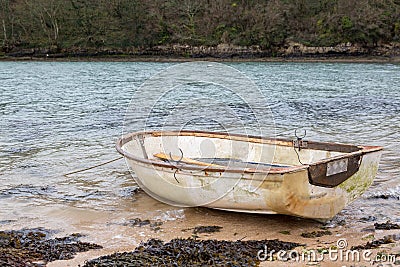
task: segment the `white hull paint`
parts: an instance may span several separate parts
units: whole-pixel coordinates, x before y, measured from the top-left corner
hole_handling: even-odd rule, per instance
[[[142,189],[154,198],[173,205],[186,206],[202,206],[212,208],[243,212],[274,214],[283,214],[315,219],[324,221],[332,218],[351,202],[365,192],[372,183],[376,175],[381,154],[381,147],[358,147],[362,154],[362,159],[357,172],[347,178],[337,186],[331,187],[314,185],[310,183],[309,166],[317,162],[323,162],[330,158],[344,158],[355,152],[340,152],[340,143],[338,151],[315,149],[303,149],[297,152],[305,165],[299,164],[294,148],[289,141],[279,141],[272,139],[258,139],[254,137],[233,136],[227,136],[220,134],[197,132],[184,132],[183,136],[177,132],[158,132],[156,133],[135,133],[121,139],[117,145],[117,150],[126,157],[127,163],[135,174],[135,179]],[[212,167],[186,166],[176,165],[172,162],[160,162],[152,156],[156,153],[162,151],[168,152],[179,147],[186,157],[199,158],[210,151],[200,151],[199,147],[204,144],[205,140],[210,140],[215,148],[211,155],[217,157],[232,157],[243,160],[287,165],[291,168],[247,169],[241,171],[236,168],[217,169]]]

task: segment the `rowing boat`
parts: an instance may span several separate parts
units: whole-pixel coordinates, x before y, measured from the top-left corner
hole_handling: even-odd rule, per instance
[[[331,219],[347,205],[365,192],[372,183],[377,173],[382,147],[308,141],[302,140],[276,139],[236,134],[196,131],[150,131],[148,132],[136,132],[125,135],[117,141],[116,148],[125,158],[137,183],[147,193],[158,200],[169,204],[187,207],[201,206],[232,211],[273,214],[283,214],[325,221]]]

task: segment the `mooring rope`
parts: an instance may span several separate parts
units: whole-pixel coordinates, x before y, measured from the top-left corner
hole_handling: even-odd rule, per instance
[[[63,176],[67,176],[73,174],[86,171],[92,169],[108,164],[121,159],[123,158],[122,156],[117,158],[116,158],[100,164],[98,164],[94,166],[83,169],[78,170],[71,172],[68,173],[63,175]]]
[[[300,158],[300,156],[296,149],[294,142],[293,143],[293,147],[295,152],[296,152],[298,160],[301,165],[305,165],[304,162],[303,164]]]
[[[306,164],[302,163],[302,160],[301,162],[300,156],[298,152],[301,150],[303,143],[303,138],[306,137],[307,133],[305,129],[304,132],[303,136],[298,136],[297,132],[297,128],[295,131],[295,137],[298,139],[296,140],[297,144],[298,150],[297,152],[296,147],[295,141],[293,141],[293,147],[295,152],[296,152],[298,160],[301,165],[305,165]]]

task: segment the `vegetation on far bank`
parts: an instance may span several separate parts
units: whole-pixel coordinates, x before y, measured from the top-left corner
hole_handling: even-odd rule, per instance
[[[162,46],[167,47],[171,52],[173,45],[203,47],[215,47],[221,44],[244,47],[256,46],[260,51],[268,51],[272,55],[280,48],[291,42],[314,47],[330,47],[348,43],[363,47],[373,48],[383,44],[400,42],[400,0],[222,0],[95,0],[0,0],[0,53],[7,54],[26,49],[40,49],[54,53],[80,51],[117,51],[130,53]]]

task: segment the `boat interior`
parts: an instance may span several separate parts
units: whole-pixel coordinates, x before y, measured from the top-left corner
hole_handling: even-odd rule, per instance
[[[363,147],[343,144],[303,141],[302,139],[300,145],[297,140],[292,140],[270,139],[258,137],[239,135],[232,135],[223,133],[203,132],[182,131],[178,132],[151,132],[132,135],[129,142],[124,142],[123,149],[130,152],[136,157],[157,162],[167,162],[173,165],[178,163],[182,165],[192,165],[214,167],[259,168],[286,168],[296,166],[301,166],[315,163],[321,161],[339,157],[363,149]]]

